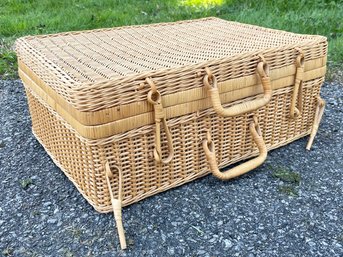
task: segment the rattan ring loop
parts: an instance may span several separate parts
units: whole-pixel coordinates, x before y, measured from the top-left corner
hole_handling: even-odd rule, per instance
[[[203,79],[203,82],[206,87],[211,88],[217,88],[217,81],[216,77],[212,75],[212,79],[209,78],[209,75],[206,74]]]
[[[260,77],[262,78],[269,77],[269,66],[266,62],[262,62],[262,61],[258,63],[257,67],[257,71]]]
[[[161,103],[161,93],[160,95],[159,91],[154,91],[151,89],[148,93],[147,98],[149,102],[150,103],[154,105]]]
[[[157,92],[157,88],[155,84],[151,78],[147,78],[145,79],[148,84],[153,92]]]
[[[305,54],[301,53],[297,56],[296,61],[296,66],[299,67],[304,67],[305,59],[304,60],[304,55]]]

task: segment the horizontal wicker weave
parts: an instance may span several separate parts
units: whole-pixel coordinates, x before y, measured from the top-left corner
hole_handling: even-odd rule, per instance
[[[51,35],[23,37],[17,41],[19,72],[27,93],[34,134],[55,162],[64,172],[93,207],[100,212],[114,211],[122,248],[126,247],[121,220],[121,207],[176,186],[183,184],[211,172],[220,179],[229,179],[244,173],[258,166],[266,159],[268,150],[279,147],[311,133],[308,149],[313,141],[323,112],[324,102],[319,96],[326,69],[327,41],[323,36],[301,35],[231,22],[215,18],[197,20],[67,33]],[[225,172],[218,169],[253,156],[257,157]]]

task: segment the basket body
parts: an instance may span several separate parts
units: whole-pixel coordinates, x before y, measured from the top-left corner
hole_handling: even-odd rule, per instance
[[[249,125],[253,116],[257,116],[265,144],[268,149],[276,148],[309,134],[314,123],[317,103],[325,73],[327,47],[325,37],[305,36],[265,29],[258,31],[256,27],[227,22],[217,19],[206,19],[201,21],[175,23],[169,28],[167,24],[128,28],[138,34],[131,33],[129,38],[125,29],[97,31],[97,38],[86,39],[87,32],[24,39],[17,44],[20,72],[27,93],[34,134],[55,162],[94,208],[100,212],[112,211],[111,197],[106,182],[104,163],[109,162],[110,166],[120,166],[122,174],[122,204],[128,205],[155,194],[191,181],[210,172],[202,144],[209,132],[216,149],[216,158],[220,168],[257,155],[258,151],[249,132]],[[221,117],[214,110],[203,82],[206,67],[210,67],[217,80],[223,108],[258,99],[262,92],[260,79],[256,74],[256,66],[261,54],[270,67],[270,75],[273,91],[269,103],[256,110],[229,117]],[[158,163],[154,158],[154,151],[156,135],[156,109],[146,100],[150,89],[145,78],[152,78],[161,95],[167,127],[170,131],[174,153],[172,160],[168,164]],[[297,76],[296,60],[300,49],[304,56],[304,73],[301,79],[301,94],[296,103],[302,102],[301,115],[290,119],[290,112]],[[186,45],[171,43],[166,49],[163,44],[158,48],[148,48],[159,44],[156,40],[169,30],[173,31],[175,25],[189,41]],[[187,30],[187,26],[195,27],[201,31],[204,23],[204,36],[212,26],[214,31],[219,31],[207,42],[218,42],[211,45],[205,44],[199,47],[204,49],[204,54],[196,55],[196,33],[192,30]],[[84,46],[80,40],[81,35],[92,44],[98,44],[98,48],[86,50],[99,55],[84,54],[84,59],[75,57]],[[165,158],[169,154],[166,129],[161,127],[161,157]],[[137,54],[137,49],[121,46],[120,40],[131,40],[141,40],[141,55]],[[264,32],[269,35],[265,42],[259,38],[244,47],[245,37]],[[111,52],[114,57],[110,59],[100,51],[108,47],[108,38],[115,42],[117,48]],[[223,38],[222,29],[227,25],[238,39],[230,41],[230,36]],[[116,186],[120,180],[115,173],[110,182]],[[173,56],[177,51],[186,53],[174,61]],[[121,64],[115,57],[115,50],[120,51]],[[156,38],[144,37],[145,33],[156,33]],[[118,187],[111,190],[114,196],[118,196]],[[66,48],[57,49],[57,45],[64,43]],[[107,32],[120,36],[108,37]],[[188,58],[193,53],[193,59]]]

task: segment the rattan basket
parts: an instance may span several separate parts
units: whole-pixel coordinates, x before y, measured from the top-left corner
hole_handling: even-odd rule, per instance
[[[311,134],[307,148],[310,148],[321,118],[325,103],[319,96],[326,69],[327,41],[323,36],[302,35],[231,22],[215,18],[207,18],[199,20],[116,28],[38,36],[30,36],[19,39],[16,44],[18,55],[19,73],[26,89],[32,121],[33,133],[51,157],[93,207],[100,212],[114,211],[122,248],[126,247],[121,218],[121,207],[211,173],[217,177],[224,180],[246,173],[264,162],[268,150],[279,147],[306,135]],[[254,158],[226,171],[218,170],[233,163],[253,157]]]

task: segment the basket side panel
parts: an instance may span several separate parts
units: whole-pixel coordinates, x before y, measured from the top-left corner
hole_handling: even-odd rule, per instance
[[[289,118],[290,103],[292,96],[292,86],[274,91],[271,102],[266,106],[253,113],[227,118],[219,117],[210,109],[175,118],[168,121],[173,138],[175,154],[173,161],[168,165],[156,165],[152,155],[154,140],[154,126],[150,125],[102,140],[87,140],[80,137],[61,117],[42,102],[28,88],[27,91],[34,133],[55,162],[64,172],[88,201],[100,212],[106,212],[111,211],[111,203],[105,179],[104,164],[107,160],[113,165],[117,165],[121,167],[123,174],[123,204],[128,205],[155,194],[188,182],[209,172],[205,156],[202,147],[202,141],[206,138],[206,134],[209,129],[216,148],[217,160],[221,168],[247,158],[257,155],[257,150],[252,141],[248,128],[254,114],[258,114],[260,126],[268,149],[279,147],[308,134],[312,126],[317,102],[316,98],[319,94],[324,78],[321,78],[304,82],[302,94],[303,98],[303,111],[301,116],[293,120]],[[167,147],[165,134],[162,129],[162,152],[167,155]],[[116,173],[112,182],[115,186],[118,182],[118,177]],[[246,101],[254,98],[248,98],[240,101]],[[114,196],[118,194],[115,188]]]

